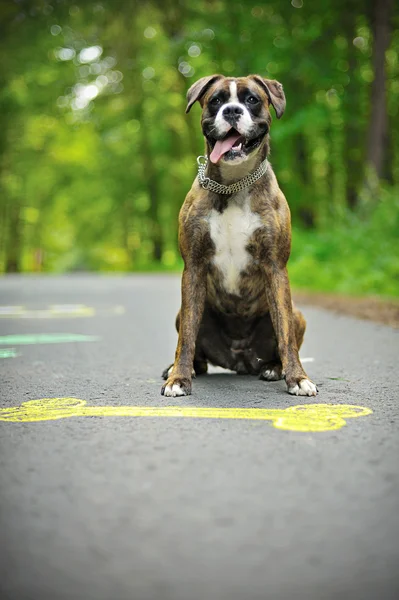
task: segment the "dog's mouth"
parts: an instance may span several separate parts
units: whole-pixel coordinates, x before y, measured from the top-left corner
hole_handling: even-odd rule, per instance
[[[262,141],[266,132],[264,131],[256,137],[247,138],[241,134],[235,129],[232,127],[222,139],[217,139],[207,136],[207,138],[212,150],[210,156],[211,161],[216,164],[223,157],[224,160],[232,160],[238,157],[244,157],[253,151]]]

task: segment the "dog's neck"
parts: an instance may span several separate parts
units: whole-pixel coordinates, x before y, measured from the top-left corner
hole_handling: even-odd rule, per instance
[[[228,163],[222,162],[218,164],[214,164],[209,159],[208,163],[206,175],[211,179],[225,185],[229,185],[242,179],[249,174],[254,172],[259,166],[262,161],[267,157],[269,150],[268,140],[259,147],[259,149],[255,153],[242,163],[229,165]],[[208,158],[211,152],[211,150],[208,143],[206,145],[206,150]]]

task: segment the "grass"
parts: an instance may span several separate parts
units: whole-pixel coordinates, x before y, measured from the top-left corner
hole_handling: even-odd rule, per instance
[[[382,189],[379,201],[375,204],[368,203],[360,207],[356,213],[348,213],[337,221],[331,220],[330,226],[315,230],[293,229],[293,246],[289,266],[290,279],[293,287],[300,290],[341,293],[351,295],[376,295],[386,297],[399,297],[399,190],[388,191]]]

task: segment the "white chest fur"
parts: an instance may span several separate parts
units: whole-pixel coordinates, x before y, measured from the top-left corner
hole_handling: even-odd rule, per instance
[[[251,211],[249,198],[237,198],[221,213],[213,209],[209,218],[210,234],[215,246],[214,264],[222,274],[224,287],[228,293],[239,295],[240,276],[252,259],[246,248],[250,238],[255,230],[261,226],[261,220],[259,216]]]

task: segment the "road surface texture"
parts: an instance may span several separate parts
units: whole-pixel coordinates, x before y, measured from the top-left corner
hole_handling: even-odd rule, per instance
[[[398,334],[389,327],[304,307],[308,328],[301,354],[306,371],[319,387],[318,398],[291,397],[282,381],[269,383],[216,370],[195,380],[191,397],[162,398],[160,373],[173,358],[176,340],[174,321],[181,293],[178,276],[103,276],[81,275],[67,277],[11,276],[0,280],[1,373],[0,434],[1,599],[16,600],[321,600],[329,599],[389,600],[399,597],[399,533]],[[290,407],[308,404],[353,405],[364,408],[308,408],[285,412]],[[265,409],[222,412],[216,409]],[[175,405],[175,416],[163,409]],[[215,409],[205,419],[203,408]],[[24,401],[48,400],[23,406]]]

